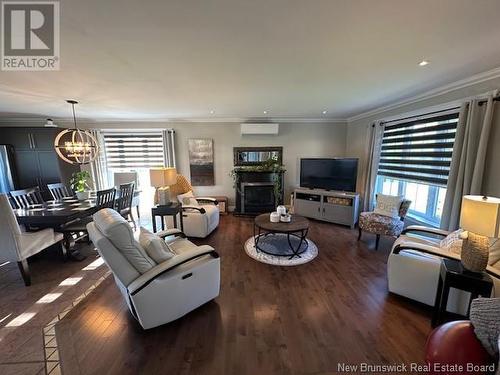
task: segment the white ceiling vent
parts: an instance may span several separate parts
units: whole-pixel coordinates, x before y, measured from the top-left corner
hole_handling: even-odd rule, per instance
[[[279,124],[275,123],[241,123],[241,135],[278,135],[279,129]]]

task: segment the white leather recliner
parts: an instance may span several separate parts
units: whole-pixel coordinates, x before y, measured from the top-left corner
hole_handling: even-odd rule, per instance
[[[200,206],[183,205],[182,209],[184,234],[189,237],[204,238],[217,228],[219,224],[219,216],[220,214],[216,199],[210,198],[195,198],[198,202]]]
[[[409,226],[404,230],[402,235],[395,241],[388,259],[388,283],[389,291],[394,293],[431,306],[434,306],[440,272],[441,258],[460,259],[459,255],[439,248],[439,241],[450,233],[440,229],[418,226]],[[447,311],[466,315],[470,293],[451,288],[448,300]],[[488,266],[487,270],[494,282],[492,296],[500,297],[500,263],[492,266]]]
[[[24,232],[18,224],[8,198],[6,194],[0,194],[0,240],[2,245],[0,253],[0,263],[8,261],[16,261],[26,286],[31,285],[31,279],[27,260],[30,256],[34,255],[51,246],[59,243],[63,256],[66,257],[66,250],[62,245],[63,235],[60,233],[55,233],[53,229],[49,228],[31,232]]]
[[[213,248],[207,245],[197,246],[185,239],[182,232],[176,228],[157,233],[161,237],[165,237],[170,247],[175,251],[176,255],[157,265],[135,239],[132,230],[126,220],[117,212],[111,209],[103,209],[93,215],[93,221],[87,225],[89,236],[104,260],[111,270],[117,285],[125,300],[131,313],[144,329],[152,328],[175,320],[218,296],[220,288],[220,258]]]
[[[170,186],[170,194],[172,198],[178,200],[182,206],[183,226],[183,231],[185,235],[189,237],[204,238],[216,229],[219,224],[219,216],[220,214],[217,200],[210,197],[195,197],[193,194],[193,188],[188,180],[182,175],[178,173],[176,184]],[[169,216],[166,221],[168,227],[173,228],[173,219]]]

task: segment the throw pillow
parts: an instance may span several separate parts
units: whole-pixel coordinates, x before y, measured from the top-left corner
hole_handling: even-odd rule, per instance
[[[463,231],[462,229],[459,229],[451,233],[442,240],[440,242],[440,248],[443,250],[454,253],[460,255],[462,250],[463,240],[460,236]]]
[[[192,191],[189,191],[189,192],[182,194],[178,195],[177,198],[179,202],[183,206],[192,206],[199,207],[199,203],[198,202],[195,198]]]
[[[500,269],[500,239],[496,238],[490,238],[489,257],[488,261],[488,265],[495,266]]]
[[[376,202],[376,206],[373,212],[380,215],[388,216],[394,218],[399,218],[399,210],[404,197],[400,196],[394,196],[381,194],[377,194]]]
[[[139,237],[139,243],[144,249],[149,256],[152,259],[159,264],[173,257],[175,253],[164,240],[153,233],[142,227],[141,226]]]
[[[500,298],[477,298],[472,301],[470,311],[470,321],[474,327],[474,331],[477,337],[483,346],[492,357],[498,355],[498,340],[500,333]]]

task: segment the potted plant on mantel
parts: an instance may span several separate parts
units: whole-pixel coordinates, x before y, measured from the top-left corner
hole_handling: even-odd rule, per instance
[[[250,172],[268,172],[273,173],[273,182],[275,202],[282,204],[281,200],[282,190],[281,174],[286,171],[285,167],[279,163],[276,157],[273,157],[257,165],[247,166],[243,166],[235,167],[230,171],[229,175],[233,180],[233,188],[238,189],[239,171]]]
[[[89,199],[90,195],[90,187],[89,183],[91,180],[90,172],[86,171],[81,171],[73,173],[70,182],[72,190],[76,193],[77,199],[81,201]]]

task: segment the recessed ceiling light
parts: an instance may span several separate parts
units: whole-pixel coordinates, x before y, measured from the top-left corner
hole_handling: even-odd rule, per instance
[[[210,114],[214,114],[215,112],[216,111],[212,110],[211,109]]]
[[[429,63],[430,62],[426,60],[422,60],[419,64],[419,66],[423,67],[424,66],[428,65]]]
[[[268,112],[269,111],[265,110],[264,109],[263,114],[267,114]]]
[[[327,114],[327,112],[328,111],[324,110],[323,109],[322,114]]]

